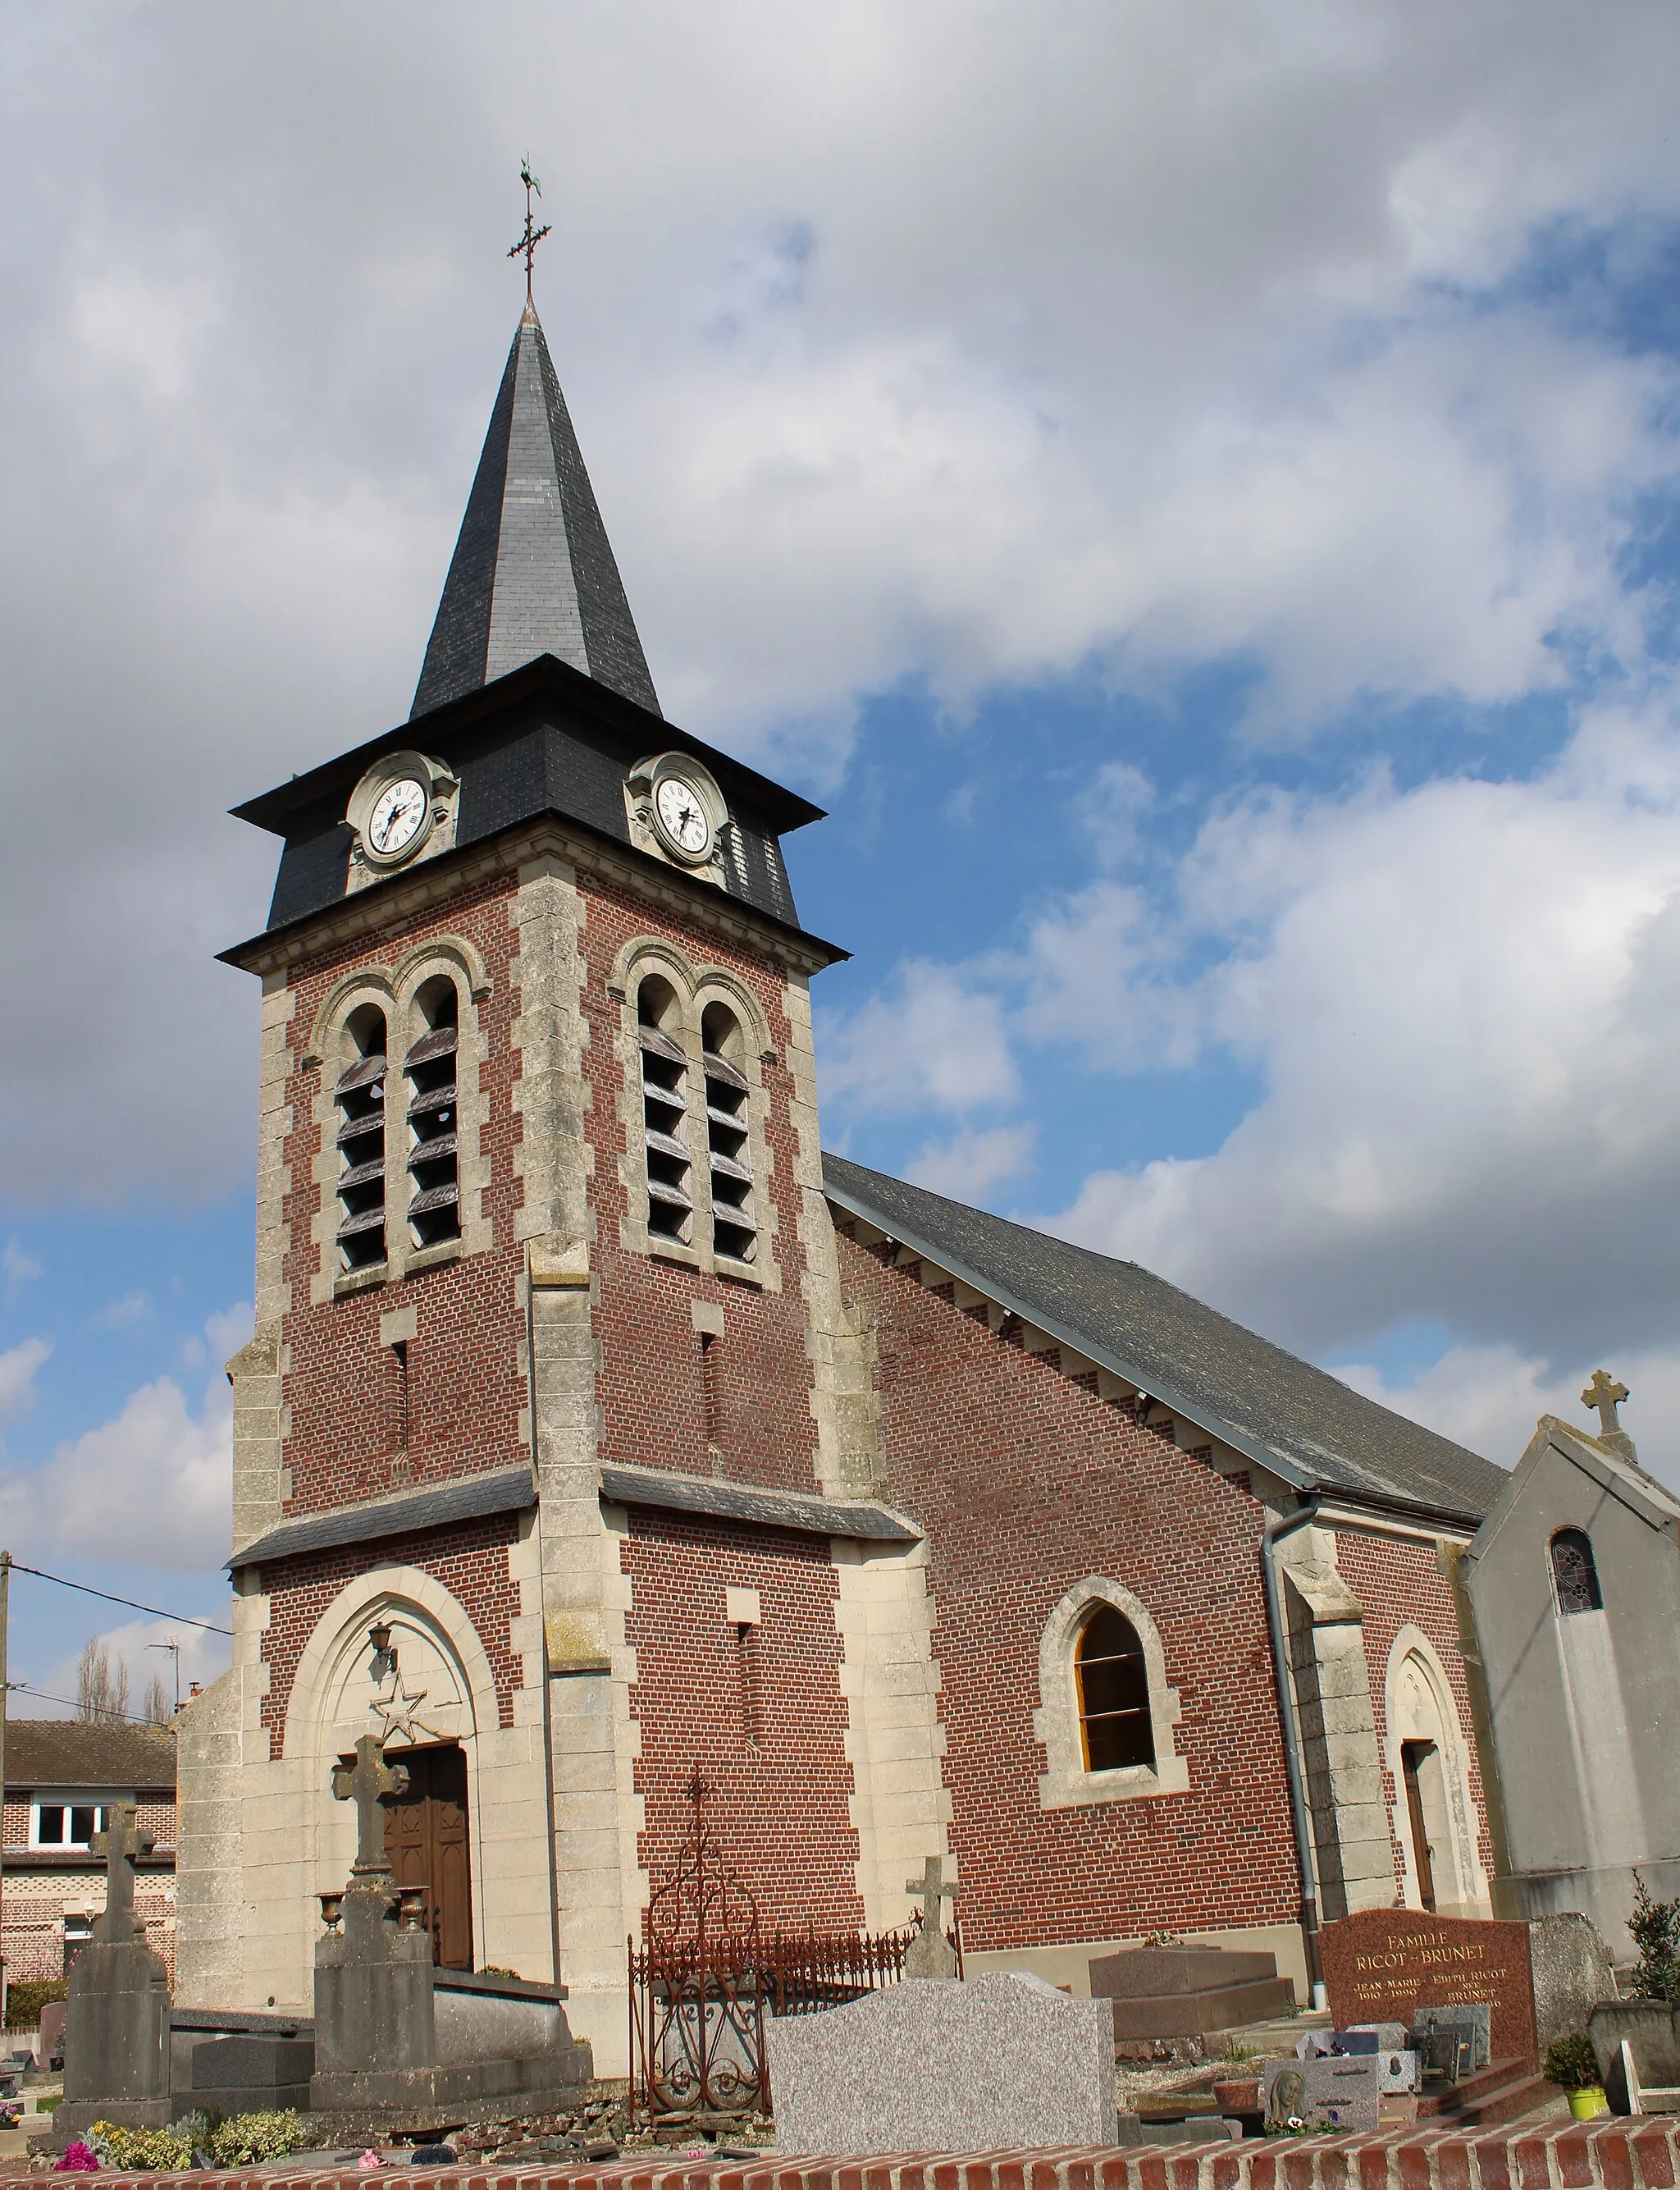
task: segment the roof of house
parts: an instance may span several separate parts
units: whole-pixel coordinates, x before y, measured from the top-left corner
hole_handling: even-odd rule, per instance
[[[10,1719],[6,1728],[4,1765],[7,1789],[47,1787],[70,1789],[128,1789],[173,1787],[176,1780],[176,1750],[174,1734],[164,1728],[136,1724],[109,1725],[72,1720]]]
[[[1265,1340],[1134,1262],[1117,1260],[826,1154],[823,1183],[829,1200],[1185,1417],[1302,1489],[1474,1522],[1485,1513],[1507,1482],[1506,1470],[1358,1393],[1338,1379]]]

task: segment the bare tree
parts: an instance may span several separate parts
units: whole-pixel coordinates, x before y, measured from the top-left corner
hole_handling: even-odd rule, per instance
[[[160,1675],[154,1673],[150,1680],[142,1705],[142,1715],[148,1723],[158,1726],[167,1725],[173,1717],[174,1706]]]
[[[99,1724],[121,1724],[128,1716],[129,1685],[127,1665],[119,1659],[114,1675],[109,1649],[97,1637],[86,1643],[79,1662],[77,1716],[82,1722]]]

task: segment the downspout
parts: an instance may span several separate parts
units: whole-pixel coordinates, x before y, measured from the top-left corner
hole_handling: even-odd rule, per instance
[[[1316,1520],[1321,1501],[1316,1495],[1295,1512],[1270,1524],[1263,1535],[1261,1551],[1270,1633],[1282,1732],[1286,1773],[1301,1890],[1301,1921],[1313,2007],[1319,2011],[1328,2006],[1318,1946],[1319,1921],[1315,1858],[1305,1803],[1293,1677],[1287,1655],[1276,1556],[1278,1543]]]

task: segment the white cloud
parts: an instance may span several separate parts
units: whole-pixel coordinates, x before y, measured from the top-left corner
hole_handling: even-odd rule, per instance
[[[119,1664],[127,1668],[130,1716],[140,1716],[150,1683],[155,1677],[161,1682],[165,1695],[173,1706],[177,1677],[174,1654],[162,1646],[173,1641],[179,1645],[179,1694],[184,1702],[195,1681],[207,1686],[230,1662],[230,1639],[176,1620],[136,1619],[97,1633],[110,1655],[114,1675]],[[80,1646],[20,1688],[11,1705],[16,1716],[50,1719],[65,1716],[65,1705],[77,1702]]]
[[[1560,628],[1637,660],[1640,635],[1615,565],[1630,503],[1670,472],[1666,367],[1496,290],[1541,234],[1636,233],[1680,207],[1669,113],[1680,22],[1663,0],[1583,11],[1569,0],[1207,5],[773,5],[503,11],[495,31],[416,15],[395,54],[376,16],[303,5],[54,15],[14,39],[14,99],[0,158],[15,245],[0,273],[0,402],[23,421],[0,463],[0,647],[8,664],[0,1009],[31,1035],[0,1063],[0,1183],[18,1193],[220,1192],[248,1160],[255,996],[211,954],[262,922],[274,847],[223,818],[226,804],[403,718],[515,312],[506,145],[530,142],[562,216],[538,276],[562,373],[667,706],[699,733],[837,764],[858,693],[923,675],[949,697],[1103,655],[1115,678],[1147,681],[1188,655],[1241,653],[1262,678],[1258,722],[1281,734],[1363,692],[1507,699],[1554,680]]]
[[[93,1317],[93,1322],[95,1328],[111,1330],[130,1329],[147,1321],[152,1314],[152,1304],[150,1295],[142,1289],[129,1292],[110,1302]]]
[[[1596,1432],[1598,1419],[1580,1399],[1595,1367],[1607,1366],[1629,1390],[1630,1399],[1621,1410],[1621,1427],[1633,1435],[1641,1463],[1675,1489],[1680,1484],[1680,1347],[1631,1349],[1565,1370],[1506,1344],[1453,1347],[1425,1370],[1390,1382],[1369,1364],[1338,1365],[1335,1373],[1355,1388],[1508,1467],[1515,1466],[1542,1414],[1553,1414],[1583,1432]]]
[[[114,1418],[59,1446],[49,1461],[0,1479],[0,1510],[13,1541],[76,1552],[87,1557],[184,1571],[215,1568],[227,1554],[231,1506],[233,1401],[226,1379],[218,1367],[206,1384],[195,1406],[173,1378],[161,1376],[132,1393]],[[211,1318],[207,1333],[216,1343],[249,1317],[247,1308]],[[0,1356],[0,1395],[3,1395],[6,1365],[14,1356]]]
[[[1117,958],[1108,995],[1075,1016],[1040,954],[1028,958],[1037,1032],[1078,1040],[1106,1018],[1168,1030],[1133,1061],[1155,1063],[1171,1041],[1227,1049],[1262,1077],[1264,1095],[1214,1154],[1092,1176],[1055,1228],[1090,1244],[1135,1257],[1299,1347],[1343,1348],[1409,1314],[1443,1318],[1468,1344],[1512,1343],[1526,1359],[1655,1346],[1680,1309],[1670,1243],[1680,1212],[1680,739],[1655,708],[1646,718],[1606,712],[1588,722],[1553,771],[1526,783],[1439,780],[1401,793],[1379,777],[1351,798],[1254,799],[1210,820],[1180,871],[1181,926],[1153,938],[1157,961]],[[1207,973],[1162,972],[1167,945],[1218,958]],[[1055,934],[1064,953],[1078,943],[1078,906]]]
[[[10,1239],[0,1249],[0,1271],[3,1271],[8,1296],[15,1293],[20,1286],[42,1274],[42,1266],[40,1261],[25,1251],[15,1239]]]
[[[0,1353],[0,1433],[8,1421],[34,1401],[34,1378],[53,1351],[51,1340],[34,1336]]]
[[[828,1030],[818,1064],[823,1096],[854,1115],[912,1109],[930,1104],[957,1115],[1014,1099],[1020,1086],[997,998],[976,988],[964,986],[947,970],[915,960],[901,968],[891,997],[877,996]]]
[[[928,1143],[905,1167],[905,1176],[913,1182],[940,1194],[964,1201],[981,1202],[993,1185],[1024,1172],[1032,1162],[1037,1137],[1036,1126],[1027,1123],[964,1132],[945,1142]]]

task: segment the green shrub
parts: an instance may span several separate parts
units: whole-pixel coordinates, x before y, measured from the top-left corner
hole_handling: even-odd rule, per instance
[[[1680,1898],[1666,1901],[1655,1900],[1636,1875],[1633,1912],[1627,1925],[1640,1955],[1633,1982],[1636,1997],[1672,2002],[1680,2000]]]
[[[286,2159],[305,2145],[308,2135],[296,2111],[286,2110],[248,2113],[224,2121],[203,2110],[185,2115],[163,2130],[132,2129],[105,2122],[96,2123],[88,2140],[104,2165],[123,2171],[173,2171],[192,2168],[195,2151],[218,2168],[255,2164]]]
[[[1570,2091],[1598,2086],[1601,2078],[1591,2040],[1586,2033],[1577,2031],[1553,2040],[1545,2048],[1541,2065],[1546,2079]]]
[[[62,1977],[54,1979],[20,1979],[13,1982],[7,1989],[7,2022],[9,2028],[19,2030],[36,2026],[42,2006],[48,2002],[63,2000],[67,1995],[67,1980]]]

